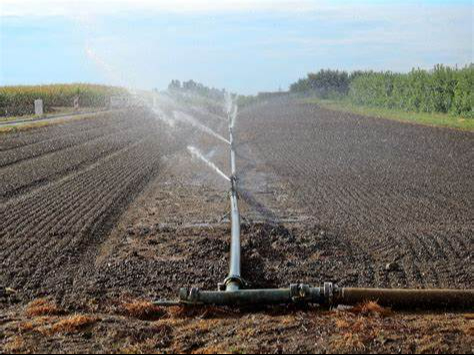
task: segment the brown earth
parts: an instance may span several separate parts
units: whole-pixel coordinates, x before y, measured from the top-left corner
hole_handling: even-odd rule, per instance
[[[279,181],[287,184],[282,192],[293,197],[300,214],[312,216],[318,225],[334,234],[333,241],[338,244],[338,251],[329,256],[337,260],[337,270],[326,270],[326,261],[308,262],[305,269],[313,270],[315,279],[335,281],[343,285],[394,287],[423,287],[472,288],[474,281],[474,220],[473,216],[474,204],[474,134],[464,132],[391,122],[325,110],[315,106],[283,102],[272,102],[245,110],[239,114],[239,143],[259,158],[249,160],[244,153],[241,169],[245,188],[252,190],[254,186],[253,171],[267,169],[276,173]],[[386,263],[397,263],[397,271],[386,273]]]
[[[186,148],[192,144],[228,174],[228,152],[226,144],[189,123],[190,116],[227,138],[225,115],[221,108],[184,107],[165,100],[157,115],[143,110],[111,115],[2,137],[0,144],[0,240],[2,244],[0,268],[0,352],[341,352],[474,352],[473,314],[411,313],[390,313],[371,304],[364,309],[328,311],[312,308],[277,307],[256,309],[158,309],[141,300],[176,297],[179,287],[191,285],[213,290],[227,275],[229,236],[227,183],[200,161],[192,158]],[[246,108],[239,113],[237,125],[241,206],[243,218],[243,270],[246,281],[257,287],[277,287],[300,281],[315,285],[329,280],[344,286],[427,287],[473,288],[473,171],[471,165],[474,149],[472,134],[380,120],[333,112],[295,102],[271,102]],[[397,265],[386,271],[386,263]]]

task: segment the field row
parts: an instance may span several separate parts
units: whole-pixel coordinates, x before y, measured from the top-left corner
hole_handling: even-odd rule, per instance
[[[9,170],[13,167],[19,182],[15,183],[12,177],[9,184],[2,185],[4,195],[10,191],[18,191],[17,195],[0,205],[0,211],[2,216],[0,238],[2,245],[0,271],[0,283],[29,292],[51,292],[72,284],[75,276],[88,271],[92,256],[98,253],[98,246],[116,218],[127,204],[158,169],[161,155],[166,149],[162,148],[155,122],[142,114],[135,128],[122,129],[84,143],[12,165]],[[19,188],[37,183],[41,180],[41,186],[19,192]],[[30,164],[28,168],[16,168],[26,163]],[[18,176],[21,171],[32,173]],[[15,176],[13,172],[4,177]]]

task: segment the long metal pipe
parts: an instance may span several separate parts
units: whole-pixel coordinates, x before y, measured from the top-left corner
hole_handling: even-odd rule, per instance
[[[180,300],[181,304],[196,305],[210,305],[225,306],[238,305],[242,306],[247,305],[272,304],[286,304],[299,302],[318,303],[323,303],[322,292],[320,288],[315,288],[304,285],[298,285],[294,284],[288,288],[272,289],[247,289],[232,291],[203,291],[196,288],[188,289],[184,288],[180,290]]]
[[[231,174],[232,176],[236,176],[237,173],[236,168],[236,156],[235,149],[233,129],[232,126],[229,129],[229,133],[230,137],[229,142],[230,140],[230,150],[231,170]]]
[[[241,236],[240,217],[238,205],[236,166],[236,158],[233,129],[234,123],[230,112],[229,115],[229,130],[230,150],[231,176],[231,189],[230,193],[231,211],[231,240],[230,261],[229,274],[224,283],[226,291],[230,292],[239,290],[242,286],[243,283],[241,275]]]
[[[462,290],[436,289],[428,290],[386,289],[352,288],[339,288],[331,283],[325,283],[323,287],[312,287],[308,285],[291,285],[290,288],[274,289],[239,290],[222,292],[218,291],[202,291],[196,288],[190,289],[180,289],[180,304],[199,305],[207,304],[219,306],[269,304],[285,304],[298,303],[317,304],[329,307],[336,307],[340,305],[352,306],[369,301],[375,301],[382,306],[400,309],[474,309],[474,290]]]
[[[230,261],[229,274],[226,280],[226,291],[233,291],[238,290],[242,286],[241,275],[241,249],[240,226],[240,218],[238,206],[238,199],[235,186],[236,181],[234,176],[232,176],[232,185],[233,185],[230,198],[231,202],[231,240]]]

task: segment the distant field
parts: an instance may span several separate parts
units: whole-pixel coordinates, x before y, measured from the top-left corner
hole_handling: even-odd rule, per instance
[[[91,84],[55,84],[51,85],[27,86],[6,86],[0,87],[0,119],[8,117],[30,115],[34,114],[34,99],[43,99],[45,113],[55,113],[60,107],[63,111],[73,107],[75,97],[78,97],[80,107],[90,107],[94,108],[107,106],[111,96],[122,95],[128,95],[128,92],[123,88]]]
[[[47,117],[54,117],[62,115],[66,115],[80,113],[84,113],[95,112],[100,108],[88,107],[82,107],[78,110],[76,110],[72,107],[55,107],[53,111],[44,116]],[[33,114],[28,114],[30,115],[12,116],[5,117],[0,117],[0,124],[20,120],[25,121],[37,119],[38,117]]]
[[[17,133],[34,129],[75,121],[100,117],[108,113],[121,111],[119,110],[98,110],[95,112],[88,109],[76,113],[68,112],[64,112],[57,116],[49,116],[39,119],[35,119],[36,117],[25,116],[29,118],[17,117],[3,121],[0,120],[0,135],[12,133]],[[13,120],[22,120],[18,122]]]
[[[417,112],[409,112],[401,110],[376,107],[369,107],[356,105],[346,100],[334,100],[314,98],[302,99],[303,103],[315,104],[328,109],[352,113],[374,117],[394,120],[404,122],[414,123],[432,126],[446,127],[470,131],[474,131],[474,119],[454,116],[449,114]]]

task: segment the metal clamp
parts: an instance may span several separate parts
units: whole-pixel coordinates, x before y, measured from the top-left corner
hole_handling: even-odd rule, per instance
[[[228,285],[231,283],[237,284],[239,287],[239,289],[245,288],[248,284],[243,278],[238,276],[232,275],[230,275],[221,283],[218,284],[218,291],[225,291]]]
[[[200,289],[194,287],[190,289],[185,288],[181,288],[179,294],[180,302],[184,304],[197,304],[199,303],[199,299]]]
[[[333,283],[329,282],[325,282],[323,287],[324,301],[325,305],[330,306],[334,305],[333,304],[334,294],[334,287]]]
[[[309,285],[305,284],[291,284],[290,287],[290,295],[291,299],[294,303],[298,303],[305,302],[311,299],[311,288]]]
[[[231,192],[233,192],[237,194],[238,191],[237,184],[239,180],[237,176],[234,174],[230,176],[231,186]]]

